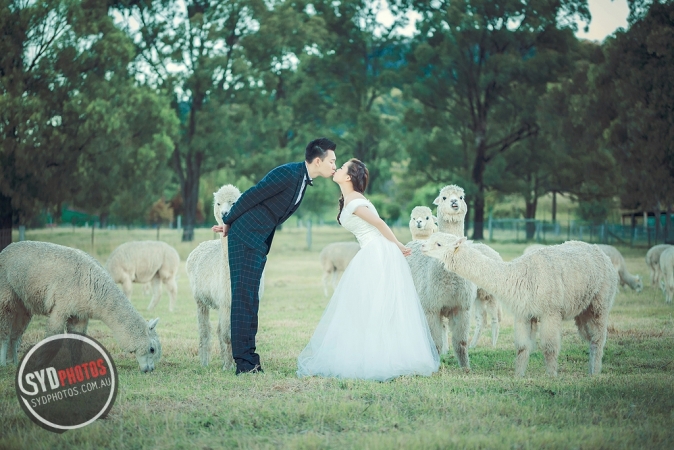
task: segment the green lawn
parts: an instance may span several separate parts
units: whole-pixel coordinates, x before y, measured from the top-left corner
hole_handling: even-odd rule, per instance
[[[228,448],[517,448],[674,448],[674,305],[665,305],[661,292],[650,287],[644,249],[621,248],[631,272],[642,275],[646,285],[643,293],[620,290],[612,312],[602,374],[592,378],[587,375],[588,351],[571,322],[564,323],[559,378],[547,378],[541,353],[533,353],[525,379],[514,379],[513,318],[505,311],[497,347],[491,348],[489,332],[485,330],[476,348],[470,351],[472,371],[467,374],[460,370],[453,355],[444,355],[441,370],[431,377],[403,377],[387,383],[314,378],[298,379],[295,375],[297,355],[309,339],[328,301],[323,295],[318,254],[327,242],[353,239],[349,233],[340,228],[314,227],[312,251],[306,249],[306,230],[288,227],[277,233],[267,265],[265,294],[260,306],[260,329],[257,340],[265,374],[236,377],[232,371],[222,372],[216,338],[213,342],[211,366],[202,367],[198,361],[196,308],[189,287],[183,261],[198,242],[215,237],[209,230],[197,230],[195,243],[182,243],[176,230],[162,230],[161,239],[177,247],[182,259],[176,312],[169,313],[166,292],[155,311],[146,311],[150,298],[135,284],[132,302],[145,318],[161,317],[157,328],[163,347],[163,357],[153,374],[141,374],[134,357],[121,352],[108,327],[93,320],[88,332],[110,350],[118,368],[120,387],[116,402],[107,418],[86,427],[59,435],[43,430],[28,419],[19,406],[14,388],[15,366],[0,368],[0,448],[187,448],[191,449]],[[91,253],[102,262],[117,245],[128,240],[155,239],[154,230],[96,230],[95,246],[92,250],[90,230],[53,229],[28,231],[25,237],[76,247]],[[43,337],[45,318],[36,316],[24,336],[20,355]],[[507,261],[521,254],[525,244],[492,244]],[[403,242],[409,241],[409,231],[395,230]],[[215,329],[216,314],[210,316]]]

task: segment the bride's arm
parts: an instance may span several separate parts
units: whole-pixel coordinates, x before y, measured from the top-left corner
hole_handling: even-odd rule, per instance
[[[396,244],[405,257],[411,255],[411,249],[403,245],[395,236],[392,231],[384,221],[370,210],[367,206],[360,206],[355,209],[354,214],[377,228],[384,237]]]

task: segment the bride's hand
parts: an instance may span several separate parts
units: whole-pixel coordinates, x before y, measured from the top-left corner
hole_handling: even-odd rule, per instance
[[[411,255],[411,249],[403,245],[402,243],[398,242],[398,244],[397,244],[399,248],[405,257]]]

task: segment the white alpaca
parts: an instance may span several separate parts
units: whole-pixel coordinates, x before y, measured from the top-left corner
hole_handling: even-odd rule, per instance
[[[499,333],[499,324],[502,318],[502,312],[500,304],[496,297],[478,286],[476,297],[473,306],[475,310],[474,315],[476,322],[476,328],[471,342],[468,348],[474,348],[477,344],[482,328],[487,322],[487,313],[491,318],[491,328],[492,346],[496,346]],[[497,261],[503,261],[500,255],[492,248],[484,244],[474,243],[473,246],[486,256]]]
[[[536,244],[531,244],[524,248],[526,249],[523,250],[523,254],[527,254],[531,252],[535,251],[542,248],[545,248],[546,246],[542,244],[538,244],[534,243]]]
[[[598,247],[609,256],[613,265],[619,276],[619,282],[621,287],[628,286],[639,293],[643,290],[643,283],[640,275],[632,275],[628,270],[624,258],[618,249],[610,245],[598,244]]]
[[[674,297],[674,246],[670,246],[670,248],[665,249],[660,256],[659,266],[661,273],[661,284],[663,288],[663,292],[665,295],[665,303],[671,304]]]
[[[110,275],[94,258],[82,251],[46,242],[24,241],[11,244],[0,253],[0,365],[5,365],[9,350],[14,364],[18,363],[18,349],[21,338],[34,314],[48,316],[46,336],[70,332],[86,333],[89,319],[102,320],[112,331],[122,350],[135,354],[141,371],[146,372],[153,370],[161,355],[161,347],[155,328],[159,319],[147,321],[135,310],[128,299],[116,285]]]
[[[210,309],[218,309],[218,324],[217,333],[220,345],[220,350],[223,361],[223,371],[234,367],[231,344],[231,285],[228,254],[228,237],[221,238],[202,242],[189,255],[186,262],[186,269],[192,292],[197,305],[197,313],[199,336],[199,356],[202,365],[207,366],[210,360],[210,326],[209,317]],[[241,195],[239,190],[234,185],[223,185],[214,195],[214,214],[217,224],[223,225],[222,217],[226,215]],[[260,281],[259,296],[261,300],[264,290],[264,271]]]
[[[663,252],[669,248],[673,246],[669,244],[660,244],[654,246],[649,249],[645,257],[646,263],[650,270],[650,280],[653,287],[657,286],[663,289],[661,281],[662,281],[662,273],[660,269],[660,257]]]
[[[418,294],[427,319],[431,334],[439,353],[442,354],[448,352],[448,327],[452,334],[452,346],[459,365],[466,370],[470,370],[469,357],[467,351],[470,329],[470,311],[477,294],[477,288],[475,284],[455,274],[445,271],[441,263],[422,254],[421,247],[424,241],[412,241],[406,244],[413,252],[407,258]],[[434,202],[437,206],[438,230],[463,235],[464,229],[464,220],[467,210],[463,189],[454,185],[443,187]]]
[[[437,218],[432,213],[431,209],[425,206],[415,206],[410,215],[409,228],[412,236],[412,240],[423,240],[428,238],[434,232],[438,231],[438,227],[436,223]]]
[[[116,282],[122,284],[122,288],[126,296],[130,299],[132,291],[132,283],[139,283],[145,286],[151,282],[153,295],[147,309],[152,310],[157,304],[161,297],[163,283],[166,287],[169,294],[169,311],[173,313],[177,292],[176,278],[180,264],[180,258],[178,252],[170,245],[161,241],[131,241],[119,245],[110,255],[106,263],[106,268]]]
[[[322,280],[324,291],[324,295],[328,298],[328,280],[331,279],[332,288],[335,289],[338,282],[349,263],[360,249],[358,242],[335,242],[324,247],[319,256],[320,261],[323,272]]]
[[[547,247],[507,262],[499,262],[485,256],[463,237],[437,232],[425,242],[423,248],[424,253],[442,261],[447,270],[460,274],[496,295],[512,312],[515,317],[515,342],[517,354],[515,362],[515,374],[524,377],[537,326],[539,332],[548,375],[557,376],[558,356],[561,344],[561,324],[563,320],[574,318],[580,335],[589,342],[589,374],[600,374],[604,347],[607,335],[608,315],[614,301],[618,286],[618,276],[608,256],[596,246],[576,241]]]

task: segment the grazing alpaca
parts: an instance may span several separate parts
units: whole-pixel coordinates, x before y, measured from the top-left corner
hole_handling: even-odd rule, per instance
[[[515,340],[517,355],[515,363],[516,376],[524,376],[528,362],[536,326],[539,331],[548,375],[557,376],[558,356],[561,344],[561,324],[563,320],[574,318],[580,335],[589,342],[589,374],[600,374],[604,347],[607,335],[608,315],[614,301],[618,286],[618,276],[608,256],[595,245],[574,241],[547,247],[519,257],[509,262],[496,261],[485,256],[463,237],[459,237],[444,233],[435,233],[423,244],[423,250],[426,255],[439,259],[447,269],[471,280],[495,295],[511,310],[515,318]]]

